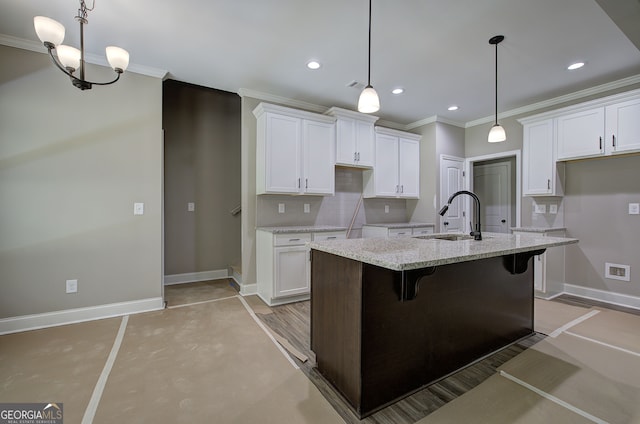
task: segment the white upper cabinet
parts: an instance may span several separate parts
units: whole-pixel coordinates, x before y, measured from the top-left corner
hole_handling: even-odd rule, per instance
[[[611,105],[606,107],[606,149],[613,154],[618,153],[624,153],[632,151],[640,151],[640,98],[631,100]]]
[[[591,109],[557,117],[557,159],[561,160],[599,156],[604,153],[604,131],[605,115],[604,107]]]
[[[556,164],[554,156],[554,120],[550,118],[536,122],[523,122],[523,196],[561,196],[563,189],[562,185],[563,169],[562,163]]]
[[[335,161],[336,165],[340,165],[356,167],[369,168],[374,166],[375,153],[374,144],[375,140],[374,125],[378,118],[374,116],[359,113],[335,107],[333,107],[325,113],[336,118],[336,156]]]
[[[379,127],[376,129],[375,146],[375,161],[373,170],[366,170],[363,175],[364,181],[364,197],[384,197],[419,198],[420,162],[420,135],[413,134]]]
[[[334,195],[335,173],[334,166],[335,118],[264,103],[260,103],[253,112],[257,119],[256,174],[256,194],[295,194]]]

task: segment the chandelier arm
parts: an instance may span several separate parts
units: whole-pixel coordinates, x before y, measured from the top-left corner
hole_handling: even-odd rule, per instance
[[[117,75],[112,81],[104,82],[94,82],[81,79],[75,76],[71,73],[64,67],[62,65],[52,53],[53,48],[48,48],[48,52],[54,64],[64,73],[72,79],[72,81],[77,81],[85,86],[86,84],[93,85],[109,85],[114,83],[118,81],[123,71],[115,71]]]

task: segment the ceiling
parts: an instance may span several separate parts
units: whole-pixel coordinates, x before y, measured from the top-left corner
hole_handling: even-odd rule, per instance
[[[494,112],[495,48],[487,42],[494,35],[503,34],[506,40],[498,46],[499,72],[498,110],[506,111],[626,78],[640,76],[640,0],[373,0],[371,81],[381,98],[381,109],[376,116],[405,126],[434,116],[450,122],[463,124],[491,117]],[[347,87],[352,82],[367,83],[367,0],[181,0],[97,0],[85,30],[85,50],[102,57],[106,45],[117,45],[130,51],[131,71],[152,69],[168,71],[169,78],[228,91],[251,90],[327,107],[332,106],[355,109],[360,88]],[[27,46],[43,51],[33,29],[33,15],[46,15],[64,24],[68,32],[64,43],[79,47],[79,28],[74,20],[79,4],[77,0],[0,0],[0,43]],[[570,72],[565,67],[576,61],[586,62],[586,67]],[[323,65],[313,72],[304,66],[312,58]],[[396,86],[406,89],[402,95],[390,94]],[[461,108],[453,113],[446,108],[455,104]],[[0,67],[11,65],[3,60]]]

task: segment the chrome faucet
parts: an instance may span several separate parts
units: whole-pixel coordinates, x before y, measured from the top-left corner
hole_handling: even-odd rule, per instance
[[[474,237],[474,240],[482,240],[480,218],[480,203],[479,199],[476,194],[466,190],[461,190],[451,195],[447,202],[447,204],[442,207],[439,212],[439,215],[444,216],[454,198],[462,194],[466,194],[470,196],[474,199],[475,207],[475,220],[476,222],[475,227],[475,231],[471,231],[470,235]]]

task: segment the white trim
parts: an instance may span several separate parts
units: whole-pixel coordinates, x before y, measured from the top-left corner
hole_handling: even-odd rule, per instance
[[[222,270],[215,270],[199,272],[179,274],[167,275],[164,276],[164,285],[168,285],[189,283],[196,282],[229,278],[228,269]]]
[[[254,295],[258,293],[258,289],[257,284],[248,284],[240,285],[240,295],[245,296]]]
[[[521,227],[521,210],[522,194],[521,183],[522,173],[521,150],[511,150],[513,151],[508,151],[467,158],[465,160],[465,164],[464,168],[466,173],[465,188],[470,190],[471,183],[473,175],[472,171],[474,162],[487,161],[496,159],[509,158],[515,156],[516,160],[516,197],[515,201],[516,209],[516,218],[515,227]],[[471,210],[468,204],[466,210]]]
[[[111,350],[101,374],[98,380],[86,409],[82,420],[82,424],[92,424],[96,412],[108,378],[117,357],[126,329],[128,321],[128,317],[126,314],[122,319],[120,327]]]
[[[269,338],[296,370],[300,369],[299,367],[291,357],[287,351],[280,345],[271,333],[265,326],[248,304],[243,298],[242,296],[235,296],[240,300],[242,304],[253,319]]]
[[[248,97],[268,102],[275,103],[282,105],[304,109],[322,114],[326,112],[329,108],[298,100],[295,100],[288,98],[245,88],[240,88],[237,94],[241,97]]]
[[[640,309],[640,297],[618,293],[590,288],[569,284],[564,284],[564,293],[567,294],[588,299],[595,300],[615,305],[627,307],[635,309]]]
[[[545,108],[552,107],[559,104],[579,100],[583,98],[599,94],[616,89],[626,87],[635,84],[640,83],[640,74],[593,87],[543,101],[535,103],[501,113],[498,114],[498,119],[524,114]],[[495,115],[467,122],[464,128],[469,128],[475,126],[492,122],[495,120]],[[556,112],[551,110],[551,113]],[[598,100],[593,101],[597,102]]]
[[[3,45],[44,54],[48,54],[46,49],[41,42],[24,39],[3,34],[0,34],[0,45]],[[143,65],[131,63],[127,68],[126,72],[130,72],[157,78],[163,79],[167,76],[168,71]],[[106,67],[110,67],[105,57],[99,55],[87,53],[85,56],[85,62]]]
[[[164,303],[161,297],[145,299],[101,305],[96,306],[29,315],[0,319],[0,335],[76,323],[144,312],[160,310],[164,308]]]
[[[516,377],[509,374],[506,371],[502,370],[498,373],[503,377],[537,394],[542,397],[555,403],[593,422],[600,424],[608,424],[607,422],[580,409],[550,394],[539,389],[532,385],[521,380]]]

